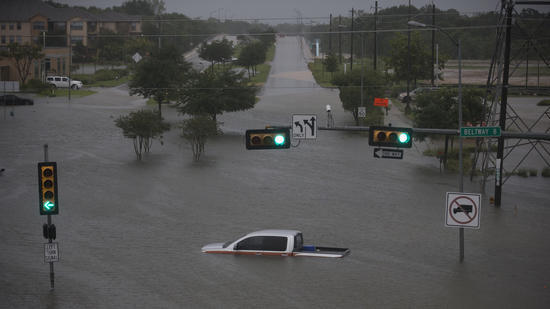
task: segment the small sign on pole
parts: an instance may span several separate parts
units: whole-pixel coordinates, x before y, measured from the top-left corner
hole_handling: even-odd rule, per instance
[[[480,227],[481,198],[481,194],[456,192],[447,192],[445,218],[446,216],[445,225],[448,227],[461,227],[477,229]]]
[[[374,101],[374,106],[387,107],[388,105],[389,100],[386,98],[375,98]]]
[[[316,139],[317,128],[317,124],[316,115],[303,115],[295,114],[292,118],[292,124],[291,122],[292,132],[292,137],[295,139]]]
[[[374,157],[377,158],[400,159],[403,159],[403,150],[399,149],[376,148],[375,148],[374,151]]]
[[[366,118],[366,107],[362,106],[363,107],[358,107],[358,117],[361,118]]]
[[[57,242],[53,242],[51,243],[45,243],[44,246],[44,262],[47,263],[54,262],[58,262],[59,260],[59,255],[58,244]]]

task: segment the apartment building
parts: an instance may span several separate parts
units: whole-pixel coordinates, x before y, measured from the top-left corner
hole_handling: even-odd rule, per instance
[[[34,44],[42,46],[43,59],[37,60],[33,63],[27,79],[44,79],[46,75],[68,75],[71,59],[71,46],[80,43],[84,46],[88,46],[90,39],[99,34],[105,28],[115,33],[132,34],[141,34],[141,17],[114,12],[108,12],[101,14],[92,14],[84,10],[73,8],[57,8],[38,0],[0,0],[0,49],[6,49],[10,43],[27,44]],[[14,60],[3,57],[0,61],[0,81],[14,81],[21,80]]]

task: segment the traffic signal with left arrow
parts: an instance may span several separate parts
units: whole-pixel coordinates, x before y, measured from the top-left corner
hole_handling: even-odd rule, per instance
[[[58,191],[57,178],[57,167],[56,162],[39,162],[38,165],[39,191],[39,205],[40,215],[57,215],[59,211]]]

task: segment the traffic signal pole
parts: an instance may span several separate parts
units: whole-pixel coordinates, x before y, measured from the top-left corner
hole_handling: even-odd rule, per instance
[[[54,291],[55,279],[54,268],[54,264],[53,262],[49,262],[50,270],[50,289]],[[48,162],[48,144],[44,144],[44,162]],[[49,213],[47,216],[47,222],[49,228],[52,224],[51,216]],[[48,242],[52,244],[52,238],[48,236]]]

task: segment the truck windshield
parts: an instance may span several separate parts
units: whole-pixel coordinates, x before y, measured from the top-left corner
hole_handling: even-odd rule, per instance
[[[231,240],[227,242],[224,243],[222,247],[225,248],[226,248],[231,244],[235,242],[237,240],[245,236],[246,235],[243,235],[233,240]]]

